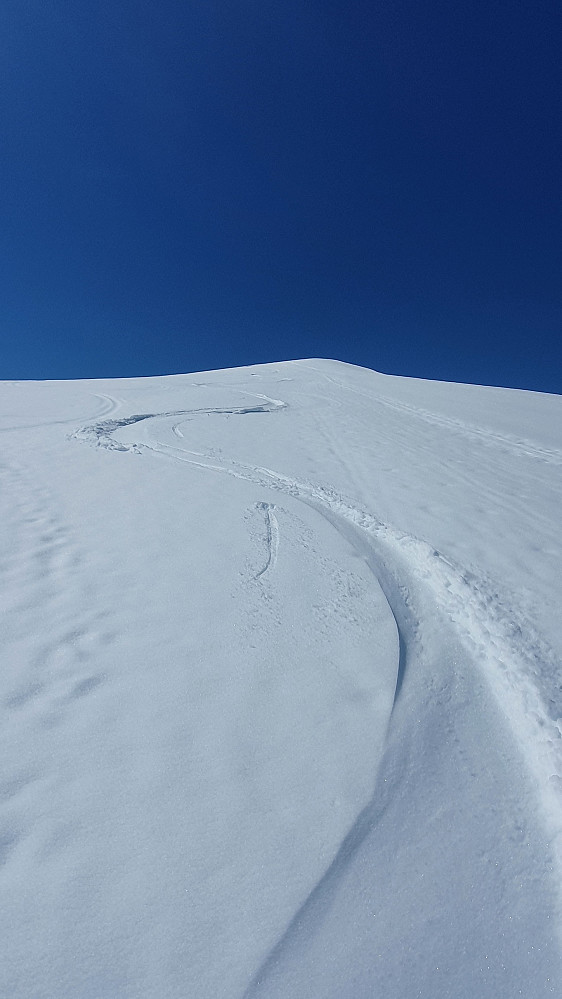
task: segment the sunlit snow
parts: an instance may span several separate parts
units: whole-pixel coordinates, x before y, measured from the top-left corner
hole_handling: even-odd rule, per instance
[[[310,360],[170,377],[64,382],[13,382],[0,384],[0,568],[2,611],[0,693],[0,995],[9,999],[484,999],[561,995],[562,875],[562,651],[560,506],[562,398],[525,392],[390,377],[333,361]]]

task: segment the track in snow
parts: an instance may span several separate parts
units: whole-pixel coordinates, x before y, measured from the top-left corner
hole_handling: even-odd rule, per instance
[[[135,414],[125,418],[106,420],[87,425],[79,429],[70,435],[70,439],[77,439],[94,446],[99,446],[109,450],[132,451],[138,453],[140,445],[119,443],[112,435],[118,429],[152,419],[182,416],[184,419],[173,426],[173,431],[176,436],[183,438],[181,427],[182,423],[199,416],[225,416],[257,414],[273,412],[287,408],[287,404],[279,400],[272,399],[264,395],[256,394],[255,397],[263,400],[260,404],[246,407],[228,407],[200,408],[154,413]]]
[[[451,431],[486,446],[508,449],[542,461],[548,464],[562,465],[562,451],[541,447],[529,440],[495,432],[487,428],[449,417],[441,413],[433,412],[417,406],[382,395],[375,396],[331,376],[310,364],[305,366],[342,391],[367,399],[371,406],[375,404],[447,431]]]
[[[410,673],[421,668],[428,621],[438,620],[462,642],[472,665],[480,670],[526,756],[527,765],[537,783],[556,857],[562,872],[562,730],[557,717],[551,716],[534,680],[537,659],[554,686],[558,685],[558,664],[538,634],[511,608],[506,608],[490,580],[464,569],[425,542],[395,529],[328,487],[297,479],[266,467],[206,455],[157,441],[152,443],[120,444],[110,436],[117,428],[145,420],[181,416],[186,420],[205,415],[240,415],[269,412],[284,408],[284,403],[261,396],[264,402],[254,407],[203,409],[139,415],[120,420],[110,420],[85,427],[72,436],[111,449],[151,452],[204,469],[246,480],[263,489],[278,491],[307,505],[329,522],[366,562],[379,583],[396,622],[399,639],[399,666],[395,695],[395,704]],[[374,797],[352,827],[325,876],[330,883],[355,854],[376,823],[380,810],[380,797]],[[266,520],[267,560],[255,579],[260,578],[275,565],[278,542],[278,527],[273,504],[259,503]],[[315,907],[318,893],[323,894],[327,884],[320,882],[304,905]],[[175,436],[182,439],[181,422],[174,425]],[[246,995],[253,995],[259,981],[257,977]],[[275,949],[261,970],[275,957]]]
[[[27,430],[32,429],[42,429],[46,427],[63,425],[77,422],[75,417],[56,420],[48,420],[33,424],[23,424],[14,426],[0,427],[0,433],[11,431]],[[108,395],[100,393],[94,393],[94,397],[101,400],[102,404],[97,414],[93,414],[98,419],[102,416],[106,416],[115,412],[121,405],[119,401]]]
[[[533,681],[534,663],[539,658],[554,685],[558,687],[558,664],[543,640],[523,618],[518,619],[515,611],[504,608],[491,581],[457,565],[426,542],[393,528],[329,488],[309,482],[302,482],[269,468],[203,454],[161,442],[122,444],[110,435],[120,427],[151,419],[182,416],[187,420],[200,416],[217,415],[225,416],[272,412],[287,408],[286,402],[255,394],[263,403],[250,407],[206,408],[141,415],[89,425],[74,433],[73,438],[111,449],[155,452],[192,465],[253,482],[260,487],[279,491],[304,503],[322,515],[365,559],[382,588],[396,621],[401,643],[398,691],[402,684],[408,658],[408,643],[413,644],[420,623],[411,607],[412,582],[429,592],[446,620],[452,622],[465,645],[482,668],[486,679],[517,734],[527,733],[526,743],[539,746],[537,757],[531,763],[549,802],[548,812],[560,814],[560,830],[562,834],[562,801],[556,792],[554,802],[552,776],[562,779],[562,730],[557,717],[551,717]],[[278,542],[277,524],[273,525],[266,510],[268,558],[261,575],[275,562]]]
[[[256,509],[263,511],[265,519],[266,533],[267,559],[263,568],[255,575],[254,579],[259,579],[264,576],[267,571],[274,568],[276,563],[279,546],[279,528],[274,505],[266,502],[261,502],[256,504]]]

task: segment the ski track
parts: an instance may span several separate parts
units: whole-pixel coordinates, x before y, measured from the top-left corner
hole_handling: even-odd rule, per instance
[[[562,712],[559,707],[559,665],[544,641],[485,575],[466,570],[424,541],[395,529],[328,486],[301,481],[269,468],[203,454],[158,441],[122,446],[109,435],[118,427],[156,417],[239,414],[283,408],[283,403],[268,401],[262,406],[243,409],[221,409],[141,415],[123,420],[112,420],[81,430],[72,436],[105,447],[154,453],[204,469],[252,482],[261,489],[275,490],[303,503],[325,518],[365,561],[380,585],[396,622],[399,642],[399,661],[394,703],[398,700],[404,683],[420,654],[424,624],[423,614],[416,611],[416,591],[429,596],[436,613],[451,624],[476,667],[480,670],[513,733],[537,787],[555,860],[562,874]],[[291,936],[297,931],[304,915],[328,904],[336,883],[386,807],[390,787],[375,781],[376,793],[356,819],[330,865],[268,955],[245,992],[246,999],[252,997]],[[256,508],[265,512],[267,561],[255,579],[260,579],[275,566],[280,538],[274,503],[260,502]],[[539,689],[539,675],[547,678],[547,686]],[[176,423],[175,436],[183,437]]]
[[[265,565],[254,577],[255,580],[262,578],[269,570],[275,568],[279,546],[279,528],[274,505],[266,502],[261,502],[256,505],[256,509],[263,511],[265,517],[266,535],[267,557]]]
[[[514,451],[550,464],[562,465],[562,451],[555,449],[543,448],[528,440],[500,434],[485,428],[446,416],[382,395],[375,396],[336,379],[310,364],[302,365],[321,376],[329,383],[344,391],[364,398],[372,405],[378,405],[445,430],[460,434],[486,446],[494,446]]]
[[[560,726],[558,664],[554,655],[529,622],[506,610],[501,595],[491,580],[456,564],[426,542],[392,528],[327,487],[299,481],[267,468],[232,461],[219,463],[187,457],[185,451],[158,442],[142,447],[200,467],[251,481],[262,488],[272,488],[303,502],[324,516],[364,558],[377,578],[396,621],[400,642],[400,664],[396,695],[398,695],[413,656],[421,623],[411,605],[411,591],[418,585],[430,590],[433,601],[455,628],[460,639],[481,671],[518,741],[528,752],[527,761],[541,791],[553,837],[559,837],[558,856],[562,871],[562,799],[558,784],[562,777],[562,731]],[[538,661],[551,686],[541,693],[535,682]]]
[[[407,416],[419,419],[445,430],[460,433],[471,440],[488,445],[510,449],[550,464],[562,465],[562,453],[557,450],[542,448],[528,440],[503,435],[478,426],[428,411],[418,407],[379,395],[378,400],[385,406]]]
[[[104,405],[101,411],[97,415],[98,419],[101,416],[107,416],[112,414],[118,410],[122,404],[120,401],[109,395],[96,392],[95,397],[101,400]]]
[[[507,601],[487,577],[459,566],[428,543],[391,527],[329,487],[300,481],[268,468],[220,458],[220,463],[212,456],[156,441],[152,443],[120,444],[109,436],[115,428],[144,420],[186,414],[175,412],[140,415],[83,428],[71,436],[111,448],[158,453],[195,466],[253,482],[261,488],[278,491],[305,503],[326,518],[367,561],[383,590],[396,621],[401,644],[401,665],[398,688],[403,682],[408,642],[414,640],[420,626],[409,604],[409,578],[430,589],[434,600],[446,618],[454,624],[464,644],[478,663],[504,713],[517,733],[527,733],[525,744],[538,747],[534,758],[528,760],[542,787],[548,787],[549,811],[561,816],[559,830],[562,834],[562,801],[557,793],[552,801],[553,776],[562,780],[562,732],[560,721],[558,662],[538,632],[514,609],[506,610]],[[262,396],[264,405],[240,409],[187,410],[187,416],[216,414],[225,415],[268,412],[286,407],[285,403]],[[260,575],[275,562],[278,544],[278,523],[271,519],[272,505],[266,503],[266,520],[268,560]],[[550,686],[540,691],[534,681],[537,676],[536,662],[541,662],[541,674],[550,680]],[[562,841],[560,847],[562,867]]]
[[[112,419],[86,425],[69,435],[69,439],[76,439],[95,446],[99,446],[109,450],[130,451],[138,453],[140,445],[119,443],[111,435],[122,427],[129,426],[146,420],[158,418],[168,418],[180,416],[185,418],[173,426],[172,430],[177,437],[184,438],[180,428],[182,424],[198,416],[219,416],[246,415],[273,412],[287,408],[287,404],[280,400],[273,399],[261,394],[253,394],[253,398],[259,398],[263,400],[261,404],[245,407],[232,407],[198,408],[186,410],[177,410],[159,413],[151,413],[137,414],[119,419]],[[244,391],[242,394],[251,395]]]
[[[76,423],[76,417],[72,417],[59,420],[50,420],[30,425],[28,424],[9,427],[0,427],[0,432],[45,428],[49,426],[67,425],[70,423]],[[98,393],[93,393],[94,397],[102,401],[102,405],[98,413],[93,415],[90,419],[94,416],[97,418],[109,415],[113,413],[120,407],[121,403],[109,395]]]

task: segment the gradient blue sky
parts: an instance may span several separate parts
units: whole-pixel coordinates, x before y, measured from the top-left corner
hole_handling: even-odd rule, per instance
[[[171,373],[309,356],[333,357],[392,373],[562,392],[562,8],[559,0],[456,2],[449,0],[357,0],[3,0],[0,9],[0,378],[57,378]]]

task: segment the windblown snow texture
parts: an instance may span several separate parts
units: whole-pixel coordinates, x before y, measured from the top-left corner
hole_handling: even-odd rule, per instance
[[[562,989],[562,720],[559,499],[562,458],[562,401],[556,396],[394,378],[336,362],[316,360],[150,379],[1,384],[0,581],[4,624],[2,628],[0,826],[0,994],[15,999],[155,999],[273,997],[423,999],[559,995]]]

